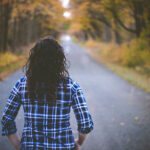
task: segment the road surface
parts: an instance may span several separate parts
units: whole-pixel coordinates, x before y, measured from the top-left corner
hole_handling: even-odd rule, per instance
[[[150,95],[131,85],[103,66],[97,62],[91,57],[87,53],[82,47],[77,44],[73,42],[68,38],[64,38],[62,44],[68,59],[70,62],[70,68],[69,70],[72,78],[78,82],[83,90],[84,94],[86,98],[88,107],[93,119],[95,127],[84,144],[81,150],[150,150]],[[18,70],[5,80],[0,83],[0,118],[1,116],[7,99],[10,91],[15,83],[23,74],[21,70]],[[0,150],[15,150],[11,145],[7,139],[7,137],[2,137],[0,134]],[[22,108],[21,108],[17,117],[16,122],[20,136],[23,126],[23,112]],[[75,136],[77,135],[75,119],[72,112],[71,117],[71,125],[73,129]]]

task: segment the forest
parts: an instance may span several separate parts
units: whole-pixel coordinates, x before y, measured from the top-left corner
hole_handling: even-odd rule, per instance
[[[91,0],[93,1],[87,0],[72,0],[71,2],[73,10],[74,18],[74,23],[72,29],[75,35],[80,37],[85,40],[91,38],[93,39],[100,38],[104,41],[108,42],[112,40],[112,39],[117,43],[119,44],[125,41],[129,41],[134,38],[138,38],[141,37],[146,39],[149,40],[150,36],[150,1],[148,0],[125,0],[127,1],[119,0]]]
[[[0,80],[3,80],[4,77],[7,76],[17,69],[23,66],[24,62],[25,63],[28,56],[28,52],[30,49],[32,44],[39,39],[48,34],[53,36],[56,38],[58,38],[60,34],[63,30],[62,31],[64,21],[65,21],[63,16],[64,8],[63,9],[61,1],[47,0],[1,0],[0,3]]]
[[[143,74],[147,76],[147,81],[149,80],[150,72],[150,1],[148,0],[104,0],[71,0],[71,10],[73,15],[72,19],[72,23],[70,29],[70,33],[72,34],[86,45],[86,46],[92,48],[90,53],[94,53],[94,55],[98,55],[103,58],[108,62],[121,65],[121,66],[131,68],[138,72],[138,73]],[[102,58],[96,58],[100,60]]]
[[[22,47],[27,46],[36,41],[40,38],[44,36],[49,34],[54,36],[58,40],[61,34],[69,34],[90,49],[90,53],[94,53],[93,54],[103,58],[108,62],[131,68],[140,73],[146,75],[149,80],[150,72],[150,0],[91,0],[70,0],[69,7],[65,9],[62,5],[62,0],[1,0],[0,5],[0,72],[10,64],[17,61],[20,56],[17,55],[22,52]],[[63,15],[65,11],[70,12],[71,16],[70,18],[65,18]]]
[[[13,51],[17,48],[24,45],[28,45],[29,43],[33,42],[43,36],[49,34],[53,35],[54,37],[58,37],[61,31],[61,24],[63,23],[63,19],[62,15],[63,11],[63,7],[59,1],[49,0],[1,0],[0,5],[0,51],[5,51],[9,50]]]

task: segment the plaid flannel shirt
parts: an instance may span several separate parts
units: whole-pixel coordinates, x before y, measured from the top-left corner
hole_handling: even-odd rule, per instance
[[[30,101],[28,93],[26,86],[26,76],[22,76],[17,82],[11,92],[5,107],[3,115],[1,122],[2,122],[2,135],[8,135],[16,132],[17,131],[15,123],[15,119],[21,105],[23,105],[24,113],[24,128],[22,133],[21,144],[21,149],[28,150],[40,150],[44,149],[45,150],[49,149],[56,150],[69,150],[75,148],[75,143],[72,131],[69,120],[70,118],[70,109],[72,106],[76,118],[78,127],[78,131],[84,134],[89,133],[94,127],[92,119],[90,114],[89,114],[85,99],[81,88],[78,83],[74,81],[70,78],[66,78],[65,82],[61,82],[56,90],[57,100],[55,105],[51,105],[45,102],[41,103],[36,98],[33,103]],[[65,83],[68,88],[64,90],[64,85]],[[46,99],[45,95],[42,99]]]

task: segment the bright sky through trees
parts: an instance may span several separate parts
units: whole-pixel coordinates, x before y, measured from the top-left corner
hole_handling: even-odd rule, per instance
[[[65,8],[68,8],[69,6],[69,4],[70,0],[59,0],[62,2],[62,6]]]
[[[62,2],[62,6],[65,8],[68,8],[69,6],[69,4],[70,0],[59,0]],[[69,11],[65,11],[63,15],[65,18],[70,18],[71,17],[71,13]]]
[[[65,12],[64,12],[63,16],[67,18],[70,18],[71,17],[71,13],[67,11]]]

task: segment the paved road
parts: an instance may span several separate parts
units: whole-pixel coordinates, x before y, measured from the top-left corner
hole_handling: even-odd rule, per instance
[[[86,141],[81,150],[150,150],[150,95],[131,85],[110,71],[90,57],[82,47],[74,43],[70,40],[64,40],[63,45],[71,65],[70,68],[70,73],[73,79],[77,81],[81,86],[84,92],[91,115],[92,115],[95,126],[95,128]],[[0,83],[0,118],[4,108],[6,100],[12,87],[17,80],[23,73],[19,70],[13,74],[4,81]],[[13,150],[12,146],[11,146],[6,137],[0,137],[0,150]],[[21,109],[16,119],[17,124],[20,135],[23,127],[23,110]],[[72,113],[71,124],[76,137],[77,134],[75,119]]]

